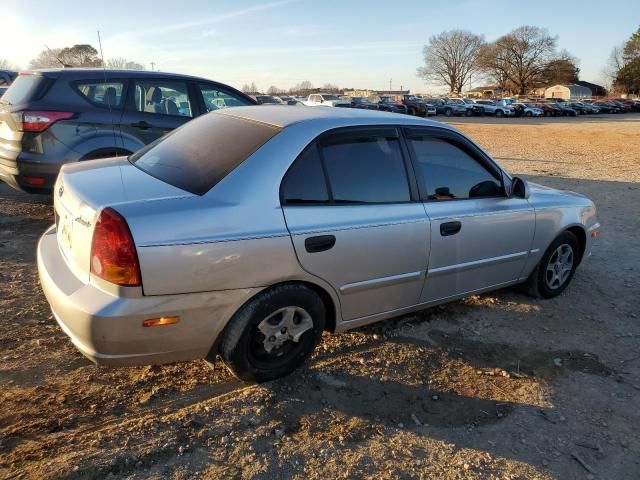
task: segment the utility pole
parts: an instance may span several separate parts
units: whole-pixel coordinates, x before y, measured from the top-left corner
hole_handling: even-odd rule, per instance
[[[389,85],[389,90],[391,93],[392,89],[392,78],[390,78]]]
[[[151,66],[151,71],[155,71],[155,62],[150,62]]]

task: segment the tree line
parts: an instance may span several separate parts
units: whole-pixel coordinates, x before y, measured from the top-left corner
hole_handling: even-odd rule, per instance
[[[460,94],[465,86],[470,84],[473,76],[492,83],[504,91],[522,95],[528,93],[533,89],[558,84],[577,83],[579,78],[578,60],[565,50],[558,50],[558,37],[550,35],[546,29],[534,26],[525,25],[511,31],[492,42],[486,42],[483,36],[464,30],[445,31],[431,37],[423,49],[424,64],[417,69],[417,75],[427,81],[449,87],[452,93]],[[608,74],[613,92],[621,93],[638,93],[640,89],[640,27],[623,46],[614,48],[609,64]]]
[[[291,95],[307,95],[315,90],[313,83],[307,80],[305,80],[288,89],[280,88],[274,85],[269,86],[266,91],[266,94],[271,95],[282,95],[286,94]],[[241,89],[244,93],[251,94],[263,93],[254,82],[250,84],[244,84]],[[328,93],[337,92],[340,90],[339,86],[330,83],[326,83],[322,86],[322,90]]]
[[[29,62],[29,69],[87,67],[103,67],[102,59],[98,56],[98,52],[92,45],[86,44],[78,44],[70,47],[46,49],[42,50],[36,57]],[[141,70],[145,70],[144,65],[123,57],[113,57],[108,59],[104,62],[106,67],[112,69]],[[19,70],[18,66],[12,64],[4,59],[0,59],[0,68],[15,70]]]

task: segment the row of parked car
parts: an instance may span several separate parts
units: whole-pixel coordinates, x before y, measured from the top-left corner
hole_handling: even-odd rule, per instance
[[[439,98],[424,98],[412,95],[405,95],[401,98],[390,96],[372,96],[367,98],[359,96],[341,96],[331,93],[318,93],[304,97],[259,95],[254,97],[259,104],[280,104],[314,106],[324,106],[378,110],[421,116],[443,115],[448,116],[476,116],[489,115],[499,117],[539,117],[574,116],[603,113],[613,113],[640,112],[640,101],[617,98],[597,100],[587,99],[576,100],[556,99],[515,99],[509,98],[501,99]]]

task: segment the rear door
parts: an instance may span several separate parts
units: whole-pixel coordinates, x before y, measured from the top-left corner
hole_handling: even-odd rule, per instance
[[[391,128],[345,129],[323,136],[307,148],[294,163],[285,177],[281,190],[284,214],[299,261],[304,269],[330,283],[339,296],[345,321],[417,304],[428,260],[429,228],[423,205],[418,201],[417,192],[397,130]]]
[[[131,85],[124,114],[123,114],[120,126],[125,148],[134,151],[152,142],[192,119],[196,114],[196,100],[188,82],[184,80],[147,78],[133,78],[130,83]]]
[[[431,255],[421,302],[430,302],[512,282],[519,278],[530,253],[535,223],[534,211],[527,199],[506,196],[501,171],[485,154],[459,134],[438,129],[418,129],[406,129],[407,146],[412,155],[425,208],[431,227]]]

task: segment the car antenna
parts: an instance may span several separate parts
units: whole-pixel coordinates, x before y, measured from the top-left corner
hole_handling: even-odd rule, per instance
[[[54,58],[61,64],[63,68],[68,68],[72,67],[72,65],[66,64],[45,44],[45,47]]]
[[[101,59],[102,63],[104,79],[105,90],[103,94],[103,99],[106,94],[107,86],[107,79],[106,66],[104,58],[102,45],[101,40],[100,32],[101,31],[97,30],[98,41],[99,45]],[[114,140],[114,144],[117,148],[117,136],[115,130],[112,107],[110,99],[107,96],[107,104],[109,111],[111,121],[112,131]]]

